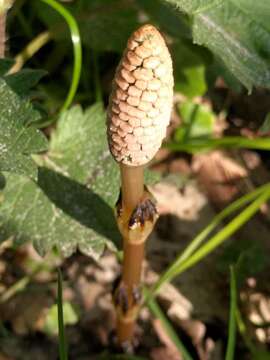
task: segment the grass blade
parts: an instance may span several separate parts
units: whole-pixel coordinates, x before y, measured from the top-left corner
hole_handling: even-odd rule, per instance
[[[155,285],[153,291],[156,293],[162,285],[169,280],[174,272],[174,269],[177,269],[201,244],[214,229],[227,217],[231,214],[257,197],[263,192],[268,189],[270,189],[270,183],[268,183],[260,187],[246,195],[238,199],[228,206],[216,216],[213,219],[193,240],[187,247],[184,252],[180,254],[170,267],[166,270]]]
[[[267,201],[270,197],[270,189],[265,191],[245,209],[238,215],[218,233],[208,240],[206,244],[202,245],[198,250],[185,261],[180,266],[175,272],[174,276],[181,273],[187,269],[194,265],[220,245],[230,236],[234,233],[255,214],[259,209],[261,205]]]
[[[78,87],[81,74],[82,62],[82,53],[81,38],[78,25],[74,17],[65,7],[55,0],[40,0],[50,6],[55,10],[65,19],[67,23],[71,33],[71,37],[73,45],[74,61],[72,80],[68,94],[64,103],[62,107],[61,112],[67,110],[71,104],[73,100],[76,93]]]
[[[237,289],[235,271],[233,266],[231,266],[230,271],[230,315],[229,324],[228,335],[229,333],[225,360],[233,360],[234,358],[235,347],[236,341],[236,334],[237,324],[236,320],[237,304]]]
[[[62,288],[62,275],[60,269],[58,269],[58,294],[57,299],[58,319],[58,323],[59,343],[59,356],[60,360],[68,360],[68,355],[66,338],[65,333],[64,319],[63,312]]]
[[[154,298],[152,298],[147,304],[147,306],[151,312],[155,317],[159,319],[163,327],[167,334],[178,350],[179,354],[183,356],[184,360],[192,360],[192,357],[187,350],[179,338],[175,331],[173,327],[168,320],[158,304]],[[146,289],[144,291],[146,296],[147,296]]]
[[[246,148],[253,149],[270,150],[270,137],[252,139],[238,136],[225,136],[227,137],[218,138],[202,139],[204,138],[191,139],[186,142],[174,142],[166,144],[166,147],[174,151],[182,151],[190,153],[193,153],[212,150],[218,148]]]
[[[213,220],[192,242],[187,248],[167,270],[163,274],[153,287],[150,292],[145,301],[149,301],[158,291],[163,284],[171,280],[176,276],[183,272],[190,267],[194,265],[211,252],[242,226],[246,222],[257,212],[262,204],[270,198],[270,184],[268,184],[255,190],[255,191],[237,200],[219,214]],[[193,251],[198,248],[201,243],[220,221],[246,203],[251,201],[255,197],[256,199],[250,205],[237,216],[218,233],[211,238],[195,252]]]

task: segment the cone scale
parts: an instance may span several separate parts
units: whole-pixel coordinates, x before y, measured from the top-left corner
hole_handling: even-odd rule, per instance
[[[123,239],[124,258],[121,279],[113,295],[117,314],[117,336],[119,345],[131,343],[140,302],[140,289],[139,291],[142,264],[144,256],[144,245],[147,238],[152,231],[157,217],[157,213],[152,196],[144,186],[143,173],[145,165],[154,157],[166,135],[166,129],[170,120],[173,98],[173,75],[171,58],[163,37],[153,25],[144,25],[132,34],[116,71],[112,86],[112,91],[109,102],[107,121],[107,134],[109,147],[112,155],[119,164],[121,175],[121,191],[118,203],[116,207],[116,220]]]

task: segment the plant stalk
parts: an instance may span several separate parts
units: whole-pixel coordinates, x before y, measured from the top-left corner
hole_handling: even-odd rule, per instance
[[[28,60],[36,53],[45,45],[50,41],[52,37],[50,32],[49,31],[45,31],[41,33],[30,42],[15,58],[15,63],[9,72],[10,73],[15,73],[19,71],[23,66],[27,60]]]
[[[0,11],[0,58],[4,58],[5,56],[5,51],[6,33],[6,11],[2,11],[1,13]]]
[[[120,212],[118,212],[117,219],[118,226],[123,238],[123,244],[124,256],[121,281],[115,294],[115,298],[117,317],[117,337],[119,345],[131,343],[139,307],[140,291],[139,287],[140,285],[142,266],[144,257],[144,246],[147,238],[154,226],[156,216],[148,216],[151,214],[151,196],[144,188],[144,183],[143,166],[136,167],[132,167],[120,164],[121,176],[121,197]],[[145,212],[148,205],[150,208]]]
[[[143,167],[141,166],[136,167],[132,167],[122,164],[120,165],[121,177],[121,184],[122,206],[124,210],[127,214],[127,216],[130,216],[132,212],[138,204],[142,197],[144,192],[144,182]]]
[[[139,286],[141,275],[141,271],[144,254],[144,242],[138,241],[139,242],[130,241],[128,225],[132,213],[142,199],[144,191],[144,182],[143,167],[130,167],[122,164],[120,165],[121,177],[121,198],[122,216],[124,228],[122,232],[123,240],[123,249],[124,253],[121,284],[126,291],[127,301],[129,310],[125,313],[122,311],[118,311],[117,328],[117,336],[119,344],[122,344],[128,341],[130,341],[133,335],[136,318],[133,305],[132,297],[134,288]]]

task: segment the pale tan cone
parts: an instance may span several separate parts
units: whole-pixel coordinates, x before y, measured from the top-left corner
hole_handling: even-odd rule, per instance
[[[118,66],[113,83],[113,88],[108,109],[107,131],[110,150],[115,160],[129,166],[137,166],[144,165],[152,159],[160,147],[163,139],[166,135],[166,129],[169,124],[172,106],[173,96],[173,74],[171,57],[163,38],[155,27],[151,25],[145,25],[134,32],[128,41],[127,47]]]

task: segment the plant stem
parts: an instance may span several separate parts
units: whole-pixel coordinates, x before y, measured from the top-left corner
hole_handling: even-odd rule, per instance
[[[144,184],[143,167],[130,167],[122,164],[120,165],[121,177],[121,199],[122,215],[121,217],[122,223],[119,227],[123,237],[123,247],[124,253],[122,273],[121,285],[126,292],[126,299],[128,306],[128,311],[117,310],[118,317],[117,322],[117,334],[119,345],[131,340],[133,334],[136,317],[135,308],[133,302],[133,292],[135,288],[138,288],[140,282],[142,265],[144,254],[144,245],[145,239],[141,240],[140,238],[131,239],[130,237],[129,220],[134,210],[138,205],[142,199],[144,192]]]
[[[61,15],[65,20],[70,29],[72,44],[73,42],[73,48],[74,62],[72,80],[67,97],[60,111],[62,112],[68,109],[72,102],[77,91],[81,75],[82,61],[82,51],[81,38],[78,24],[75,18],[70,11],[57,1],[53,0],[40,0],[45,3],[51,7]]]
[[[130,167],[125,165],[121,165],[121,183],[122,203],[123,211],[127,218],[128,221],[133,211],[142,199],[144,192],[144,184],[143,167]],[[139,285],[141,274],[141,268],[144,256],[144,240],[136,239],[132,242],[126,235],[123,239],[124,242],[123,247],[124,253],[123,264],[122,279],[127,288],[132,288]]]
[[[4,58],[5,54],[5,50],[6,32],[6,11],[2,11],[4,12],[0,12],[0,58]]]
[[[143,195],[144,189],[144,181],[143,168],[142,166],[136,167],[132,167],[121,164],[120,168],[121,174],[121,180],[122,188],[121,186],[122,199],[122,203],[123,209],[127,212],[127,216],[130,216],[131,213],[135,208],[137,206]]]
[[[237,326],[236,318],[237,304],[237,284],[235,270],[233,266],[230,266],[230,316],[229,323],[228,336],[228,340],[225,359],[228,360],[234,359],[235,348],[236,344]]]
[[[15,58],[15,63],[13,67],[11,68],[10,73],[14,73],[19,71],[23,67],[24,63],[28,60],[36,53],[45,45],[51,40],[51,33],[48,31],[44,31],[35,37],[22,51],[22,52],[18,54]]]
[[[140,285],[141,273],[144,256],[144,245],[147,238],[152,231],[157,217],[156,209],[151,195],[144,186],[143,166],[133,167],[121,164],[120,166],[121,174],[121,203],[118,204],[117,219],[118,226],[123,238],[123,247],[124,253],[123,262],[122,277],[119,285],[114,294],[117,316],[117,332],[118,342],[121,346],[125,344],[131,345],[136,320],[139,308],[140,292]]]
[[[59,356],[60,360],[68,360],[68,356],[67,345],[65,330],[64,318],[63,309],[63,302],[62,285],[63,281],[62,278],[62,274],[60,269],[58,269],[58,280],[57,301],[58,319],[58,323],[59,343]]]

